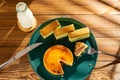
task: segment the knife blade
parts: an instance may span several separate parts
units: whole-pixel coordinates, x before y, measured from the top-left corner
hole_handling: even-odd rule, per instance
[[[0,69],[4,69],[2,68],[4,67],[10,63],[21,57],[26,54],[40,45],[44,43],[41,42],[40,43],[36,43],[27,47],[19,52],[17,53],[16,54],[16,55],[12,57],[12,58],[0,65]]]
[[[17,53],[14,57],[16,58],[14,59],[17,59],[24,55],[35,48],[42,44],[42,42],[40,43],[36,43],[32,45],[27,47],[21,51]]]

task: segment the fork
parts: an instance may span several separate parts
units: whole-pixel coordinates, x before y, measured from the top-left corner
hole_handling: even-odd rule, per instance
[[[101,51],[98,51],[91,47],[90,47],[86,49],[87,54],[95,54],[95,53],[108,55],[116,58],[120,59],[120,56],[118,55],[113,54],[105,53]]]

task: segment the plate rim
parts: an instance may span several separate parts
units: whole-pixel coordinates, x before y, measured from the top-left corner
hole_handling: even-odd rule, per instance
[[[53,18],[46,21],[40,24],[39,27],[36,28],[31,37],[29,42],[29,46],[30,45],[34,44],[32,43],[31,42],[34,36],[38,31],[38,30],[40,27],[41,26],[49,22],[56,20],[63,19],[72,20],[82,25],[81,27],[86,27],[84,24],[77,20],[72,18],[68,18],[64,17],[66,18],[61,17],[59,18]],[[95,66],[98,58],[98,54],[95,54],[95,57],[94,64],[91,70],[89,70],[88,74],[87,72],[85,77],[83,77],[83,80],[87,78],[89,75],[89,73],[90,75]],[[32,61],[31,60],[29,52],[28,55],[28,59],[30,63],[32,69],[41,79],[45,79],[43,78],[37,73],[35,69]],[[93,38],[90,38],[93,40],[96,50],[98,50],[98,46],[95,38],[93,33],[90,31],[90,36],[91,34]]]

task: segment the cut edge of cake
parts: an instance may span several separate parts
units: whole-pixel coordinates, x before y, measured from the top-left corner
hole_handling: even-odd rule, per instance
[[[76,42],[75,47],[75,51],[74,52],[75,56],[81,56],[81,55],[85,50],[88,46],[85,44],[83,43],[85,42]]]
[[[55,30],[61,27],[61,26],[58,20],[54,20],[56,21],[53,21],[47,25],[43,27],[40,31],[41,36],[45,39],[51,35],[53,34],[54,30]]]
[[[75,29],[73,24],[71,24],[66,26],[65,26],[61,28],[57,29],[54,31],[54,35],[57,40],[65,37],[68,36],[68,33],[74,31]]]
[[[72,66],[74,61],[74,58],[72,53],[70,49],[62,45],[56,45],[52,46],[46,50],[46,51],[43,58],[44,65],[47,71],[54,75],[63,75],[64,73],[64,71],[62,65],[64,64],[70,66]],[[58,55],[60,56],[55,56],[57,57],[54,56],[56,55],[58,54],[56,54],[55,53],[53,57],[55,58],[50,59],[52,60],[51,61],[49,59],[52,58],[48,55],[52,55],[53,53],[49,53],[52,51],[50,50],[55,50],[51,48],[56,48],[57,50],[57,46],[59,48],[64,52],[64,50],[67,51],[67,55],[66,57],[65,55],[66,53],[63,54],[63,56],[62,53],[58,52],[59,53]],[[58,64],[60,68],[57,69],[52,67],[53,66],[52,62],[50,61],[57,62],[55,64],[54,62],[55,66],[57,65],[58,67]],[[48,64],[49,61],[49,64],[52,64],[51,68]],[[53,68],[55,71],[56,72],[53,72]],[[53,60],[56,58],[58,60]],[[60,72],[57,71],[58,69],[59,71]],[[59,54],[61,54],[62,55],[60,55]]]
[[[81,40],[89,37],[90,36],[90,32],[88,27],[83,27],[85,28],[81,28],[69,33],[68,32],[69,41],[74,42],[78,40]]]

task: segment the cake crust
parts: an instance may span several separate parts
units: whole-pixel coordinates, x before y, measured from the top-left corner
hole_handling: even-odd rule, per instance
[[[81,56],[81,55],[88,46],[82,42],[76,42],[74,54],[76,55],[74,56]]]
[[[60,75],[64,74],[64,71],[63,71],[61,62],[67,65],[72,66],[73,62],[73,55],[71,51],[66,47],[61,45],[55,45],[53,46],[49,48],[48,48],[44,55],[43,62],[44,60],[44,65],[47,71],[51,73],[52,74],[56,75]]]
[[[54,30],[58,28],[60,28],[60,24],[59,24],[58,20],[56,20],[52,22],[47,25],[40,30],[40,33],[44,39],[51,35],[52,33],[53,35]]]
[[[56,39],[59,39],[67,36],[69,32],[71,32],[75,30],[74,25],[72,24],[70,25],[68,25],[61,28],[55,30],[54,33]]]
[[[71,42],[75,42],[75,41],[87,38],[90,36],[89,28],[87,27],[83,27],[85,28],[81,28],[69,33],[68,35],[69,39]]]

